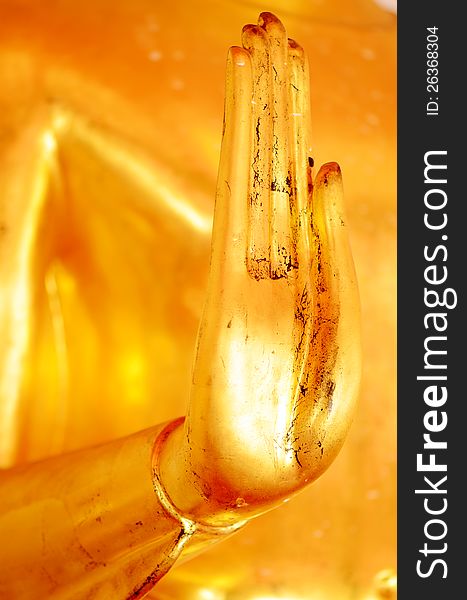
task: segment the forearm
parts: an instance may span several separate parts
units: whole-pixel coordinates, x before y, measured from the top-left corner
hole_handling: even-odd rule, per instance
[[[110,443],[0,473],[0,529],[4,543],[0,548],[0,597],[11,598],[141,598],[168,571],[188,540],[201,541],[203,545],[222,535],[222,531],[198,532],[196,526],[179,518],[164,499],[164,491],[159,488],[153,471],[155,443],[164,427],[159,426]]]

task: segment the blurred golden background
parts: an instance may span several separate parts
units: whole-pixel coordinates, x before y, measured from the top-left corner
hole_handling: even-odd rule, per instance
[[[195,340],[207,280],[212,217],[222,126],[226,48],[239,44],[242,25],[255,21],[262,9],[274,12],[307,53],[310,63],[314,164],[334,160],[342,167],[351,240],[359,282],[363,317],[364,369],[360,405],[348,439],[334,464],[317,482],[282,507],[255,520],[231,538],[173,569],[150,594],[154,599],[221,600],[375,599],[395,597],[396,539],[396,364],[395,360],[396,288],[396,16],[368,0],[213,1],[97,0],[92,2],[0,0],[0,462],[5,467],[121,436],[184,414],[188,395]]]

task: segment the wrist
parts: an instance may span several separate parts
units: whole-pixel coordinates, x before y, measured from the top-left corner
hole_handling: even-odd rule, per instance
[[[192,466],[190,461],[189,444],[183,418],[179,418],[167,425],[161,432],[156,441],[153,458],[153,469],[156,485],[156,489],[161,502],[172,515],[184,522],[186,527],[217,528],[235,529],[244,524],[245,519],[253,515],[246,515],[236,503],[222,502],[216,493],[215,486],[211,485],[205,469],[200,468],[199,473]]]

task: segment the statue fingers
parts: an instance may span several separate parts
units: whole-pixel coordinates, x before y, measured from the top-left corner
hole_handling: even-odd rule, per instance
[[[224,264],[230,269],[243,269],[245,264],[247,225],[247,196],[249,187],[252,127],[251,103],[252,95],[252,79],[250,54],[244,49],[239,47],[231,47],[228,53],[226,69],[226,84],[223,133],[218,178],[214,217],[212,241],[212,269],[220,269]]]

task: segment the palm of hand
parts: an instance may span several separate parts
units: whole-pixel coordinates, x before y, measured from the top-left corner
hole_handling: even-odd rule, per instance
[[[245,26],[243,34],[243,48],[231,48],[228,59],[225,119],[214,223],[210,282],[205,312],[200,328],[189,411],[186,421],[186,468],[194,474],[201,495],[209,504],[256,514],[297,490],[322,473],[339,451],[353,412],[359,380],[359,344],[358,301],[354,271],[342,215],[342,190],[339,167],[333,162],[322,167],[313,183],[309,155],[309,100],[306,58],[301,47],[287,38],[282,24],[270,13],[262,13],[259,26]]]

